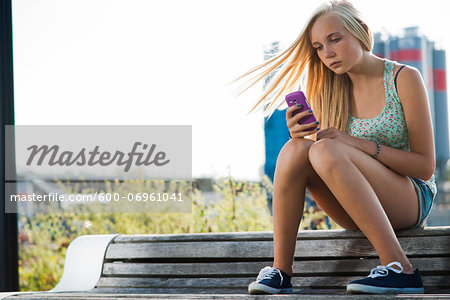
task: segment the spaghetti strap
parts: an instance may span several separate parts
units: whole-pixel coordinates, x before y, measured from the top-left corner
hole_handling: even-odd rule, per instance
[[[395,89],[397,90],[397,85],[396,83],[398,74],[405,66],[406,65],[402,65],[398,71],[396,73],[394,80]]]

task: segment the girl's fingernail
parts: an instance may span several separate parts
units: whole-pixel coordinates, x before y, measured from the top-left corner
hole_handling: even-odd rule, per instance
[[[310,113],[312,113],[312,110],[307,111]]]
[[[319,121],[316,121],[315,124],[319,124]]]
[[[300,104],[296,105],[299,107],[302,107],[302,105]]]
[[[317,131],[321,129],[319,128],[318,126],[316,129]]]

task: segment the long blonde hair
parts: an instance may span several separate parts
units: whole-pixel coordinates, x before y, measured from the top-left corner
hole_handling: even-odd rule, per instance
[[[299,87],[304,90],[316,117],[320,121],[321,129],[333,127],[342,131],[346,130],[350,105],[351,80],[347,74],[337,75],[323,64],[311,44],[310,33],[312,27],[318,18],[327,14],[333,14],[339,17],[345,28],[359,40],[364,50],[371,51],[373,47],[373,38],[371,32],[364,27],[359,11],[347,0],[331,0],[317,8],[294,43],[279,55],[252,69],[235,80],[239,80],[259,70],[259,72],[250,79],[246,87],[241,93],[272,73],[276,73],[270,83],[249,113],[262,104],[266,115],[271,116],[276,109],[284,103],[284,95],[295,90]]]

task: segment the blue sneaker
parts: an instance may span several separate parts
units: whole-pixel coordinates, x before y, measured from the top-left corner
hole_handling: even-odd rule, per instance
[[[352,281],[347,286],[347,291],[350,293],[361,293],[384,294],[396,294],[400,293],[417,294],[424,294],[424,289],[418,268],[415,270],[413,274],[408,274],[402,273],[403,268],[399,262],[393,262],[385,266],[380,266],[373,268],[367,278]],[[391,268],[394,264],[401,269]]]
[[[249,294],[269,294],[288,293],[292,293],[291,276],[276,268],[268,266],[261,270],[255,282],[251,283],[248,288]]]

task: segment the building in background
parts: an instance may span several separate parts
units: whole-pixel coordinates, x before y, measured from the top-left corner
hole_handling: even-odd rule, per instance
[[[373,52],[375,55],[409,65],[418,69],[422,75],[427,89],[433,125],[436,154],[436,169],[435,174],[439,192],[436,199],[439,203],[439,195],[442,195],[443,185],[446,179],[446,165],[450,157],[449,146],[448,114],[447,101],[446,74],[446,67],[445,50],[435,49],[435,44],[425,36],[420,34],[418,27],[410,27],[404,29],[404,33],[399,36],[391,36],[383,37],[381,33],[374,33],[374,45]],[[289,133],[286,125],[285,116],[285,110],[276,110],[269,119],[266,118],[264,123],[265,137],[265,161],[264,170],[266,175],[273,180],[274,172],[277,158],[279,152],[283,146],[289,139]],[[264,50],[265,60],[276,54],[280,49],[278,42],[274,42],[268,49]],[[270,78],[266,78],[266,85]]]

